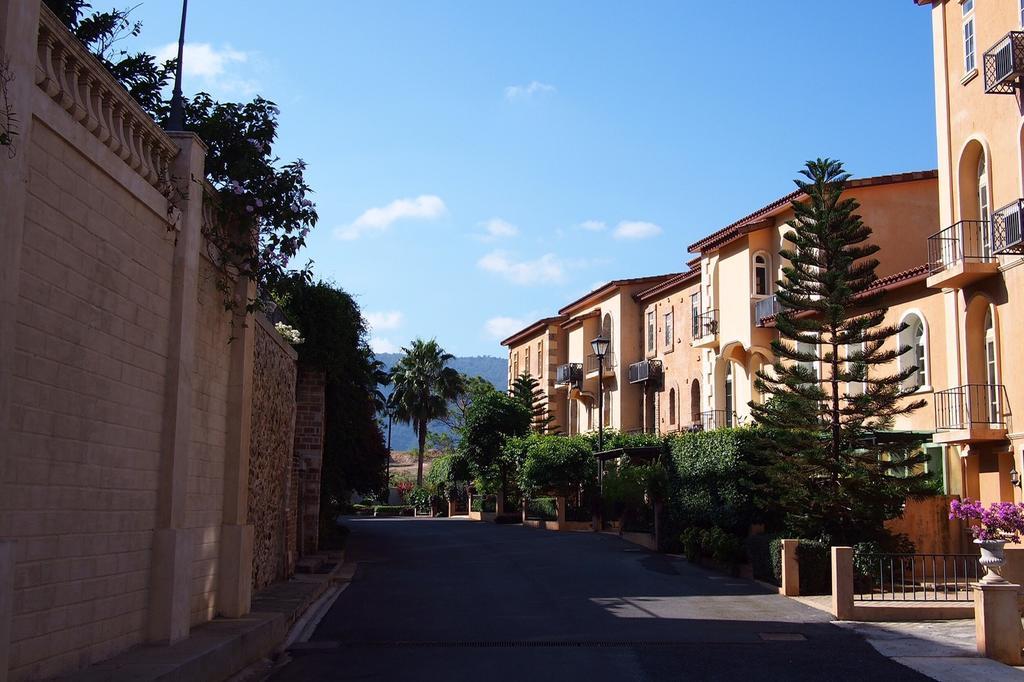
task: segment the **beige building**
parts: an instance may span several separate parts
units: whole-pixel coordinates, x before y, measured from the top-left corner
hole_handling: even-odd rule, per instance
[[[567,362],[566,334],[560,325],[569,318],[563,315],[541,319],[501,342],[509,348],[508,377],[508,385],[510,390],[515,379],[524,373],[528,374],[537,380],[546,401],[548,413],[554,419],[548,426],[548,430],[555,433],[562,432],[566,423],[567,401],[556,398],[556,375],[558,366]]]
[[[1024,328],[1024,313],[1020,301],[1024,286],[1022,219],[1024,215],[1024,121],[1020,105],[1024,80],[1024,5],[1018,0],[972,0],[916,2],[930,6],[933,32],[939,183],[939,222],[927,240],[928,287],[941,299],[945,328],[942,335],[934,334],[933,355],[944,355],[943,377],[935,372],[937,438],[959,453],[965,494],[986,501],[1021,499],[1020,488],[1013,485],[1011,471],[1020,471],[1024,431],[1013,419],[1013,409],[1024,405],[1024,370],[1021,353],[1013,347]]]
[[[779,255],[790,220],[794,218],[791,204],[802,196],[798,190],[780,198],[689,246],[689,251],[699,255],[700,288],[695,305],[693,348],[701,350],[701,413],[706,414],[705,429],[750,423],[749,402],[763,400],[754,387],[755,373],[773,361],[771,343],[777,333],[763,321],[776,313],[775,282],[782,278],[784,263]],[[872,241],[880,246],[878,275],[883,278],[923,265],[926,254],[924,242],[938,216],[936,172],[930,171],[849,180],[845,195],[860,202],[859,214],[874,231]]]
[[[643,391],[643,429],[649,432],[668,433],[693,428],[697,425],[710,428],[715,414],[703,410],[700,352],[692,347],[693,340],[699,331],[700,270],[695,268],[633,295],[641,311],[642,337],[644,345],[644,359],[629,366],[628,381],[639,385]]]

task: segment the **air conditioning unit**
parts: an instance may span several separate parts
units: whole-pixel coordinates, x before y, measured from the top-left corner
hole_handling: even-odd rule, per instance
[[[656,378],[660,376],[661,364],[659,360],[647,360],[631,364],[628,369],[628,379],[630,383],[642,383]]]
[[[985,53],[983,59],[985,74],[985,91],[990,94],[1013,94],[1019,86],[1021,78],[1024,77],[1024,32],[1016,31],[1009,33],[993,47]]]
[[[1018,200],[1001,208],[993,214],[993,218],[991,222],[991,228],[993,232],[991,242],[996,254],[1024,254],[1024,200]]]

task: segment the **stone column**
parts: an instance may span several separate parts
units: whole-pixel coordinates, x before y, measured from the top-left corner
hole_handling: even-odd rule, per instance
[[[33,120],[32,103],[36,88],[35,83],[40,2],[21,0],[0,0],[0,46],[14,80],[7,84],[8,104],[18,120],[13,148],[0,145],[0,261],[0,442],[4,451],[11,448],[15,437],[10,425],[11,389],[15,358],[14,350],[22,250]],[[15,542],[3,540],[2,533],[6,524],[0,523],[0,680],[6,680],[9,664],[14,592]]]
[[[234,313],[227,401],[227,432],[225,452],[223,512],[219,552],[217,610],[220,615],[231,618],[241,617],[249,612],[251,607],[254,531],[248,520],[248,489],[249,481],[254,349],[256,322],[253,315],[245,310],[246,303],[255,294],[255,287],[247,277],[242,277],[235,283],[235,300],[239,306]]]
[[[1012,666],[1020,666],[1022,662],[1021,622],[1018,607],[1018,593],[1021,586],[1007,582],[987,584],[983,582],[976,585],[975,604],[976,645],[979,654]]]
[[[781,541],[781,554],[782,572],[780,593],[786,596],[799,596],[800,592],[799,587],[799,565],[797,556],[799,541],[795,539],[785,539]]]
[[[194,541],[193,532],[185,527],[188,463],[191,445],[192,380],[194,368],[197,306],[198,266],[202,242],[203,188],[196,179],[203,177],[206,148],[196,135],[189,133],[173,133],[172,137],[180,149],[170,171],[178,194],[174,202],[181,211],[173,258],[169,327],[170,331],[161,442],[160,481],[152,555],[149,624],[149,639],[158,642],[175,642],[189,635],[191,574]]]
[[[561,496],[556,497],[557,521],[560,532],[566,530],[567,514],[567,501],[565,497]]]
[[[852,620],[854,596],[853,591],[853,547],[831,547],[832,582],[832,614],[839,620]]]
[[[298,495],[298,519],[299,535],[298,542],[301,555],[318,552],[321,478],[325,432],[325,398],[326,378],[323,370],[300,362],[297,369],[296,390],[296,419],[294,457],[302,474]]]

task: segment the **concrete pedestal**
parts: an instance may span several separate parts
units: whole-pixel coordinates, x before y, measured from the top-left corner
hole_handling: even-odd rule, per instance
[[[781,541],[782,546],[781,550],[782,570],[780,593],[786,596],[799,596],[800,592],[799,585],[799,565],[797,556],[799,541],[794,539],[785,539]]]
[[[1006,664],[1017,666],[1022,665],[1022,656],[1021,623],[1017,600],[1020,586],[1012,583],[987,584],[978,583],[975,594],[975,619],[977,650],[979,654]]]

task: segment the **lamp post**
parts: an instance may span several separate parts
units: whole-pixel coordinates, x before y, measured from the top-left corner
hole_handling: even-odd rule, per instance
[[[177,49],[177,59],[167,131],[184,131],[184,116],[182,86],[183,56],[187,11],[187,0],[183,0],[179,37]]]
[[[599,450],[603,452],[603,430],[604,426],[603,419],[603,363],[611,342],[602,335],[600,335],[591,341],[592,348],[598,362],[599,386],[598,406],[599,410]]]

